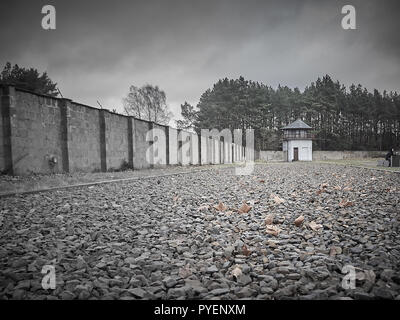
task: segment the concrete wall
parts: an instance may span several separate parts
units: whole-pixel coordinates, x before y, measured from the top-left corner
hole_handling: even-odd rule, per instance
[[[387,152],[375,151],[314,151],[313,154],[313,160],[331,160],[354,159],[367,158],[380,157],[384,157],[386,153]]]
[[[128,129],[128,117],[123,116],[115,114],[108,112],[104,112],[105,120],[105,130],[106,158],[107,170],[117,169],[121,168],[123,163],[129,163],[129,157],[128,138],[129,134]]]
[[[178,145],[180,145],[180,151],[178,151],[178,163],[181,165],[189,165],[192,163],[191,144],[192,143],[191,138],[191,133],[188,132],[183,130],[180,130],[178,136]]]
[[[0,87],[0,172],[19,175],[32,173],[85,172],[117,170],[128,167],[139,169],[177,165],[216,164],[244,161],[244,147],[225,142],[225,135],[201,137],[194,133],[175,129],[165,126],[81,104],[68,99],[45,96],[8,86]]]
[[[76,103],[68,103],[67,109],[68,145],[69,167],[70,172],[81,171],[100,171],[102,168],[101,160],[100,137],[100,113],[98,109],[92,108]]]
[[[178,130],[170,127],[168,128],[169,136],[169,164],[172,165],[177,165],[178,163]]]
[[[133,149],[133,165],[134,169],[141,169],[150,168],[152,164],[147,161],[146,156],[148,152],[148,149],[151,144],[152,137],[148,136],[148,131],[151,130],[151,122],[143,121],[138,119],[134,119],[134,123],[135,141]]]
[[[260,151],[256,154],[258,154],[257,160],[270,161],[276,162],[277,161],[284,161],[284,155],[283,151]]]
[[[191,154],[191,164],[194,165],[198,165],[200,161],[199,148],[199,137],[197,134],[193,133],[191,133],[191,148],[190,146]]]
[[[167,152],[169,151],[167,145],[167,137],[168,127],[153,123],[153,127],[154,131],[152,136],[153,140],[153,145],[154,147],[150,149],[149,155],[149,159],[153,159],[152,164],[154,168],[158,168],[165,167],[167,163]]]
[[[13,166],[13,170],[19,174],[27,174],[33,172],[40,172],[47,173],[62,172],[63,164],[62,151],[60,143],[61,133],[61,117],[57,99],[34,95],[23,92],[17,92],[12,87],[10,106],[9,112],[10,112],[9,120],[12,134],[10,138],[11,142],[11,159]],[[54,157],[58,162],[49,162]]]
[[[312,158],[314,161],[329,160],[359,159],[362,158],[385,157],[385,152],[377,151],[313,151]],[[285,156],[285,151],[260,151],[255,154],[257,154],[257,160],[268,161],[286,161]]]

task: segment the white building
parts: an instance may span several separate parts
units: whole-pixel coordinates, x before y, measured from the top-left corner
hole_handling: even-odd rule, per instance
[[[299,119],[292,123],[282,128],[283,132],[283,145],[284,159],[289,162],[296,161],[312,161],[312,136],[310,130],[313,129],[301,120]]]

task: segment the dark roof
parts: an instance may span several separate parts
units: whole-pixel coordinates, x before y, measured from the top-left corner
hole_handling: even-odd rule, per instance
[[[297,120],[282,128],[283,130],[290,129],[312,129],[312,127],[311,127],[305,123],[300,119],[297,119]]]

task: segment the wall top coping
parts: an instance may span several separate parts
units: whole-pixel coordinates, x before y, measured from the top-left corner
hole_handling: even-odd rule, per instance
[[[53,99],[61,101],[68,101],[76,105],[77,105],[101,111],[120,116],[127,118],[131,118],[135,120],[141,121],[149,123],[152,123],[156,125],[166,127],[170,127],[167,125],[165,125],[157,123],[144,119],[140,119],[133,116],[130,116],[115,112],[110,111],[112,110],[106,109],[102,109],[88,105],[82,103],[76,102],[71,99],[67,98],[55,97],[50,95],[42,94],[38,93],[18,87],[11,85],[0,85],[0,88],[10,87],[15,88],[16,92],[17,91],[28,93],[33,95],[51,99]]]

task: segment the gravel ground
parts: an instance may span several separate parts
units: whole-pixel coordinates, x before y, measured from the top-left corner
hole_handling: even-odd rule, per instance
[[[221,169],[150,179],[145,179],[5,198],[1,199],[0,230],[0,299],[355,299],[400,299],[400,196],[400,175],[393,173],[325,164],[306,163],[257,165],[252,176],[236,176],[232,168]],[[42,290],[42,267],[48,264],[55,265],[57,285],[55,289]],[[352,265],[356,273],[355,289],[344,289],[342,267]]]

